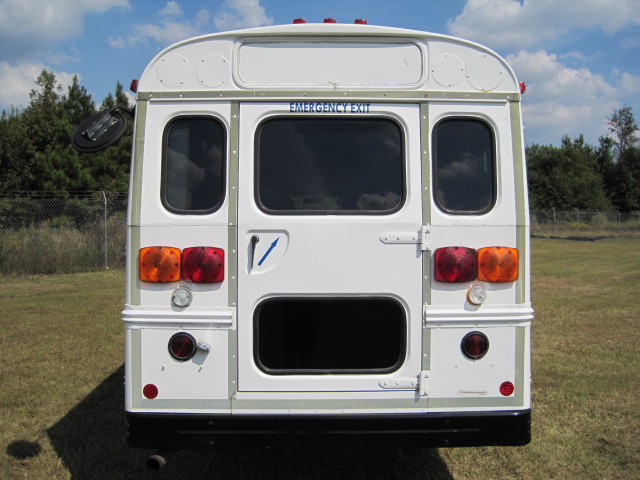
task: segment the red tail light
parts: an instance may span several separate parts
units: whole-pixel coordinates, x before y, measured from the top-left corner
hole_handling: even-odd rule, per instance
[[[476,250],[463,247],[446,247],[435,250],[435,277],[437,281],[453,283],[473,281],[477,275],[476,259],[477,255]]]
[[[176,248],[159,246],[142,248],[139,253],[139,276],[140,280],[151,282],[174,282],[180,280],[180,250]]]
[[[198,283],[215,283],[223,281],[224,277],[224,251],[218,248],[210,247],[193,247],[184,249],[182,253],[183,267],[183,271],[182,276],[183,280]]]
[[[173,335],[169,341],[169,352],[173,358],[179,361],[186,361],[193,357],[197,350],[197,343],[193,336],[187,333],[180,332]]]
[[[464,337],[461,343],[461,349],[464,355],[469,358],[475,360],[482,358],[487,353],[489,346],[488,338],[482,332],[471,332]]]
[[[325,18],[323,23],[337,23],[336,20],[337,19],[331,18]]]

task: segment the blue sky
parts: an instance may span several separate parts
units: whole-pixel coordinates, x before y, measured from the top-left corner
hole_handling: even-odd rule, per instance
[[[65,87],[75,73],[98,105],[119,80],[127,89],[131,80],[140,76],[145,66],[159,50],[179,40],[201,34],[232,29],[289,23],[295,18],[306,18],[311,24],[332,16],[340,23],[351,23],[357,18],[366,18],[370,24],[414,29],[463,37],[490,47],[509,60],[519,79],[526,82],[528,90],[523,99],[526,144],[559,144],[563,135],[576,136],[583,133],[589,143],[596,144],[599,136],[608,133],[606,119],[619,107],[632,106],[636,119],[640,123],[640,0],[395,0],[328,0],[317,2],[273,0],[0,0],[0,110],[8,110],[12,105],[21,109],[29,103],[29,91],[35,86],[34,80],[43,68],[51,69]]]

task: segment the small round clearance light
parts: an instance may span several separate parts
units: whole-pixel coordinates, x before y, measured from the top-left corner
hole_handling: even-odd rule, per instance
[[[468,358],[473,360],[477,360],[483,357],[487,353],[489,346],[488,338],[482,332],[470,332],[462,339],[461,346],[462,353]]]
[[[197,343],[193,336],[187,333],[181,332],[175,334],[170,338],[168,346],[169,352],[174,359],[183,362],[192,358],[195,354],[197,350]]]
[[[468,302],[472,305],[477,306],[481,305],[485,301],[487,297],[487,293],[485,289],[481,286],[473,286],[468,290],[467,294],[467,298]]]
[[[143,394],[146,398],[150,399],[154,399],[157,397],[158,393],[158,387],[153,384],[148,384],[143,387]]]
[[[182,308],[186,308],[191,304],[192,300],[192,295],[191,291],[187,288],[183,286],[181,286],[174,291],[172,295],[172,303],[176,306]]]
[[[511,381],[506,381],[501,384],[499,389],[501,394],[504,396],[509,396],[513,394],[515,389],[514,385]]]

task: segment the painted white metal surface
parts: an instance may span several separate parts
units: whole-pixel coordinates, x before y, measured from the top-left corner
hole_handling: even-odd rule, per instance
[[[275,42],[245,42],[239,46],[237,56],[237,75],[238,83],[246,88],[259,87],[298,88],[332,86],[336,88],[366,87],[370,88],[417,87],[424,82],[426,53],[421,45],[415,43],[385,42],[342,42],[338,41],[326,42],[310,39],[305,41]],[[279,68],[271,67],[279,64]]]
[[[230,301],[228,266],[222,285],[192,284],[193,304],[185,310],[172,307],[169,299],[177,284],[149,284],[130,278],[139,295],[139,304],[127,306],[124,315],[127,331],[127,410],[200,412],[224,411],[217,407],[207,407],[207,400],[227,401],[236,413],[362,413],[514,409],[529,407],[529,331],[532,314],[527,280],[524,303],[519,302],[515,283],[493,284],[476,281],[463,285],[433,282],[433,269],[423,272],[424,260],[438,247],[460,245],[472,248],[518,245],[512,127],[521,121],[513,118],[507,95],[518,95],[518,84],[509,66],[492,52],[474,43],[437,35],[383,27],[342,25],[304,25],[273,27],[205,36],[179,43],[158,55],[145,70],[139,85],[140,97],[146,104],[143,139],[141,184],[132,203],[140,203],[140,223],[132,226],[141,247],[163,245],[184,248],[199,245],[214,246],[237,254],[237,306]],[[401,125],[405,140],[406,201],[399,212],[382,216],[268,216],[254,202],[255,131],[262,120],[277,116],[318,115],[391,117]],[[267,375],[254,364],[252,316],[258,303],[273,296],[376,296],[393,298],[401,304],[407,316],[406,355],[401,369],[387,375]],[[245,94],[239,101],[239,157],[238,212],[230,212],[228,183],[223,207],[210,215],[180,215],[166,211],[161,202],[163,132],[168,122],[179,116],[213,116],[223,123],[230,138],[232,101],[215,101],[215,95],[234,91]],[[497,200],[490,212],[482,215],[448,215],[428,199],[430,224],[423,225],[423,194],[430,198],[432,185],[422,183],[422,161],[430,161],[429,140],[433,128],[440,120],[455,117],[482,118],[492,129],[496,140],[497,174]],[[183,364],[171,360],[166,349],[169,337],[182,329],[211,344],[211,351]],[[484,331],[492,341],[489,355],[480,361],[467,360],[460,351],[460,339],[471,330]],[[495,387],[520,375],[522,403],[506,405]],[[377,102],[386,91],[443,92],[436,100],[423,93],[396,103]],[[487,300],[479,307],[466,302],[467,289],[478,283],[487,289]],[[160,392],[157,404],[141,399],[141,385],[156,383]],[[249,259],[251,237],[261,237],[253,256],[266,259],[258,268]],[[506,92],[503,100],[480,98],[481,92]],[[237,221],[237,244],[230,244],[229,227]],[[445,98],[448,93],[473,94],[471,100]],[[260,96],[263,90],[286,98],[268,101]],[[427,399],[418,407],[401,402],[417,398]],[[521,260],[528,263],[528,242],[525,238]],[[300,98],[300,90],[316,91],[314,98]],[[286,100],[287,90],[298,90],[297,97]],[[428,115],[422,119],[420,102],[428,106]],[[343,89],[344,101],[336,102],[335,94]],[[353,90],[360,90],[358,101],[352,101]],[[423,291],[429,291],[429,304],[424,304]],[[403,407],[386,406],[380,400]]]
[[[518,84],[512,70],[499,56],[483,46],[456,38],[416,31],[366,25],[318,24],[286,25],[212,34],[180,42],[160,53],[149,65],[140,79],[139,92],[189,92],[217,90],[241,90],[261,88],[281,89],[306,88],[318,90],[371,89],[381,88],[396,89],[484,92],[519,92]]]
[[[407,352],[403,365],[393,376],[416,376],[420,370],[421,351],[422,297],[421,285],[422,261],[415,245],[388,245],[380,241],[380,235],[388,228],[409,231],[419,231],[422,217],[420,190],[419,110],[417,105],[372,105],[368,115],[396,119],[402,127],[405,141],[405,173],[407,181],[407,198],[401,210],[391,215],[267,215],[258,208],[253,197],[255,174],[254,170],[255,134],[257,126],[266,119],[291,114],[290,103],[259,104],[243,103],[240,108],[240,150],[239,192],[250,192],[240,196],[238,220],[239,239],[238,320],[238,391],[381,391],[379,375],[267,375],[255,365],[253,352],[254,344],[253,315],[258,304],[268,298],[280,296],[372,296],[396,299],[405,310],[407,321]],[[261,238],[255,258],[260,258],[276,238],[282,238],[285,243],[276,247],[263,265],[248,269],[251,238],[255,234]]]

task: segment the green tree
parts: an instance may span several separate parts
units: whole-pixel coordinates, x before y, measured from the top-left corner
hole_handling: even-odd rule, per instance
[[[25,130],[22,114],[13,106],[9,112],[3,112],[0,118],[0,193],[10,192],[28,189],[26,180],[32,177],[24,168],[25,160],[27,156],[26,147],[24,142]]]
[[[638,140],[636,133],[638,130],[638,126],[635,121],[632,107],[626,106],[620,109],[615,110],[611,117],[607,119],[610,131],[615,137],[614,141],[616,146],[618,160],[622,157],[625,151],[637,144]]]
[[[640,209],[640,147],[637,134],[638,128],[631,107],[625,107],[615,111],[612,116],[607,119],[610,132],[615,136],[601,139],[601,157],[602,173],[606,187],[607,193],[616,209],[620,211],[630,211]]]
[[[602,178],[599,172],[598,155],[595,149],[590,145],[586,143],[582,135],[573,140],[567,136],[563,137],[561,147],[534,145],[527,147],[527,156],[531,207],[535,209],[549,209],[553,208],[569,210],[576,208],[584,210],[606,210],[612,207],[606,195]]]
[[[41,190],[45,179],[46,164],[53,149],[58,112],[59,92],[63,89],[56,81],[55,74],[51,71],[43,69],[36,81],[37,88],[30,91],[30,103],[22,114],[23,132],[23,140],[25,149],[22,170],[25,177],[24,180],[23,189],[37,191]]]
[[[43,176],[41,189],[46,191],[65,192],[69,193],[94,190],[96,186],[91,171],[91,158],[85,154],[81,154],[72,147],[70,140],[78,124],[86,118],[95,113],[95,109],[91,96],[84,87],[80,86],[78,78],[74,76],[72,83],[69,87],[67,93],[59,99],[53,136],[53,146],[48,157],[43,163]]]

